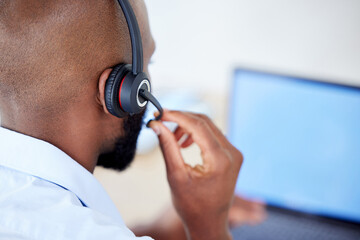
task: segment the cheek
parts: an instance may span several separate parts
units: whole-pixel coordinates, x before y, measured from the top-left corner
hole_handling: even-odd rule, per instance
[[[124,119],[120,119],[116,117],[114,117],[111,119],[111,123],[109,123],[109,127],[110,135],[112,135],[117,138],[122,137],[124,134],[124,128],[123,130],[124,123]]]
[[[124,136],[123,124],[124,120],[115,117],[111,117],[111,120],[108,121],[102,126],[103,132],[102,131],[104,141],[103,144],[103,150],[105,151],[109,151],[113,150],[118,139]]]

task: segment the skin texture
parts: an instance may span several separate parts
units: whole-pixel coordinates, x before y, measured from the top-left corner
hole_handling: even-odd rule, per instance
[[[243,156],[236,148],[232,146],[221,132],[211,121],[208,117],[198,114],[173,111],[165,111],[162,120],[167,121],[175,122],[179,125],[178,129],[174,134],[170,131],[160,122],[152,122],[150,125],[154,132],[158,134],[161,148],[165,159],[168,180],[172,193],[173,204],[184,224],[185,230],[189,239],[232,239],[229,230],[228,217],[233,198],[234,190],[238,174],[243,161]],[[183,134],[176,134],[176,132],[187,134],[190,142],[195,142],[200,148],[203,161],[203,165],[198,165],[193,168],[183,162],[177,138]]]
[[[51,143],[66,153],[90,172],[94,170],[100,155],[114,151],[119,138],[125,140],[129,137],[123,129],[128,118],[120,119],[113,116],[106,109],[104,97],[105,84],[113,65],[120,63],[131,63],[131,52],[128,31],[122,11],[115,0],[65,0],[61,1],[49,0],[0,0],[0,94],[1,126]],[[236,179],[243,160],[241,153],[232,146],[208,118],[196,114],[166,111],[163,120],[176,122],[181,127],[173,134],[160,122],[152,122],[151,126],[158,135],[167,168],[168,180],[172,191],[173,201],[177,214],[172,214],[173,223],[168,228],[156,232],[162,236],[158,239],[169,239],[175,236],[185,236],[189,239],[230,239],[229,228],[229,210],[231,209]],[[146,9],[143,0],[130,1],[138,20],[143,40],[145,73],[155,47],[150,31]],[[177,141],[184,133],[189,136],[182,146],[186,147],[194,142],[201,147],[204,165],[192,168],[184,164]]]
[[[186,240],[187,238],[183,223],[181,219],[175,209],[172,206],[165,209],[161,215],[150,225],[141,225],[135,226],[132,230],[139,236],[148,235],[155,239],[159,240],[163,239],[182,240]],[[265,205],[260,202],[252,200],[248,200],[243,197],[235,196],[233,202],[229,211],[229,222],[230,228],[234,227],[238,227],[244,225],[256,225],[260,223],[265,220],[266,216]]]
[[[109,152],[100,155],[97,162],[97,166],[101,166],[115,170],[122,171],[126,169],[132,162],[134,158],[137,144],[137,139],[141,129],[143,121],[144,112],[142,113],[127,117],[125,120],[122,129],[124,133],[123,137],[118,138],[115,144],[115,149]]]
[[[61,149],[77,161],[89,171],[93,172],[100,154],[112,151],[118,138],[124,136],[123,127],[124,119],[119,119],[109,114],[105,106],[104,97],[104,91],[105,83],[111,71],[111,67],[118,63],[131,63],[131,50],[127,27],[124,17],[118,3],[111,0],[55,1],[41,0],[37,1],[19,0],[2,0],[1,4],[0,19],[0,48],[2,52],[0,56],[0,101],[2,126],[49,142]],[[148,25],[145,4],[141,1],[134,1],[134,10],[139,22],[143,39],[145,73],[155,46]]]

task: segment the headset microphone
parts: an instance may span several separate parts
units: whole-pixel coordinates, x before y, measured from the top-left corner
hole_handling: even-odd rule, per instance
[[[155,120],[160,120],[163,114],[163,110],[160,104],[157,100],[151,93],[151,84],[147,75],[143,71],[143,52],[141,35],[136,17],[128,0],[118,0],[127,22],[130,34],[132,50],[132,65],[126,64],[119,64],[113,67],[113,69],[106,82],[105,89],[105,101],[108,111],[113,115],[120,118],[138,113],[145,110],[148,102],[151,102],[158,110],[160,114]]]

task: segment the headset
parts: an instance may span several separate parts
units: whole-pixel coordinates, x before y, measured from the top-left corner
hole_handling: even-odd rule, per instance
[[[163,110],[160,104],[157,100],[151,93],[151,84],[147,75],[143,71],[143,52],[141,35],[137,20],[132,8],[128,0],[118,0],[118,1],[126,19],[131,39],[132,55],[132,64],[119,64],[114,66],[106,82],[105,89],[105,103],[108,110],[111,114],[119,118],[120,118],[139,113],[145,110],[148,102],[151,102],[158,110],[160,114],[154,120],[160,120],[163,114]]]

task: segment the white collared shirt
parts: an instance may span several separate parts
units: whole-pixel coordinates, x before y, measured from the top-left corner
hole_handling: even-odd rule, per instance
[[[0,239],[21,239],[42,240],[87,239],[85,240],[137,239],[133,233],[126,227],[114,204],[100,184],[92,174],[58,148],[44,141],[0,127]],[[143,240],[151,239],[143,236]]]

